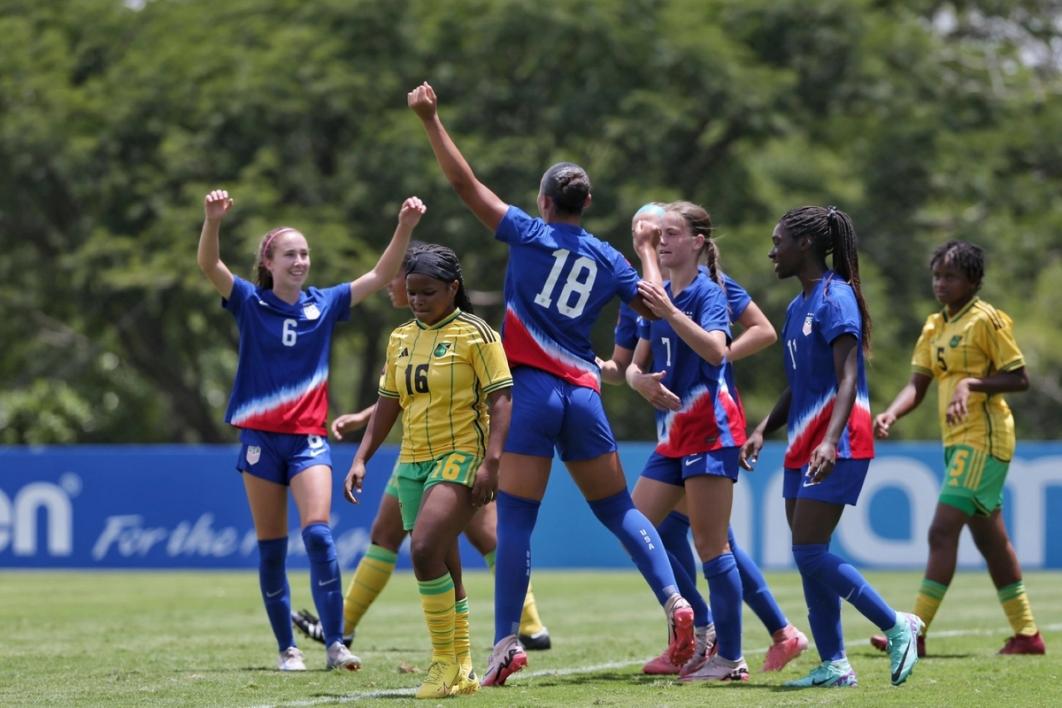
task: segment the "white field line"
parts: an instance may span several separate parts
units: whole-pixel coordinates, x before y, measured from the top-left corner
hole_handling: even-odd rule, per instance
[[[352,692],[341,695],[253,706],[251,708],[296,708],[334,703],[350,703],[368,699],[381,698],[412,697],[415,692],[415,688]],[[525,671],[513,675],[511,680],[519,681],[530,678],[577,675],[597,672],[612,669],[619,669],[642,664],[649,659],[632,661],[613,662],[562,669],[549,669],[534,671]],[[974,630],[949,630],[933,631],[932,637],[991,636],[997,635],[1008,630],[1004,629],[991,630],[984,629]],[[1062,631],[1062,623],[1040,626],[1040,631]],[[746,655],[766,654],[767,647],[747,651]],[[855,640],[845,639],[846,645],[866,641],[866,636]],[[484,691],[494,690],[485,687]]]

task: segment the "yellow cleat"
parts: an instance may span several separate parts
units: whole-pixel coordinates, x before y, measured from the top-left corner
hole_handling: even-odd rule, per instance
[[[454,659],[447,660],[434,660],[428,670],[425,680],[418,688],[415,694],[415,699],[435,699],[448,697],[452,695],[458,686],[460,675],[460,666]]]
[[[452,691],[452,695],[470,695],[478,692],[480,687],[480,681],[472,668],[468,667],[467,671],[462,667],[459,673],[458,682]]]

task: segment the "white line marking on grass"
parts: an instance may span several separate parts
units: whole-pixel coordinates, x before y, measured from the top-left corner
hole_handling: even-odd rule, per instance
[[[296,708],[334,703],[350,703],[368,699],[381,698],[410,697],[415,694],[415,688],[351,692],[347,694],[271,704],[263,704],[251,708]],[[612,669],[620,669],[643,664],[647,659],[629,661],[613,662],[569,668],[525,671],[513,675],[511,679],[519,681],[542,677],[566,676],[592,673]],[[938,637],[987,636],[999,634],[1001,630],[975,629],[977,630],[952,630],[934,631],[931,636]],[[1040,631],[1062,631],[1062,623],[1039,626]],[[767,646],[747,651],[746,654],[764,654],[767,650]],[[846,639],[846,644],[858,643],[859,639],[854,640]],[[483,688],[484,692],[496,689]]]

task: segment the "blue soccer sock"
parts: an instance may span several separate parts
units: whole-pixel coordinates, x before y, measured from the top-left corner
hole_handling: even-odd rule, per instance
[[[744,601],[758,617],[771,635],[788,625],[788,620],[782,612],[769,588],[761,571],[749,554],[736,544],[732,527],[728,531],[728,542],[732,553],[736,561],[742,584]]]
[[[823,585],[816,580],[802,574],[801,578],[808,611],[809,624],[821,661],[832,661],[842,659],[846,657],[841,622],[841,610],[840,597],[831,589]]]
[[[650,586],[661,605],[665,605],[670,596],[678,592],[677,584],[667,554],[655,528],[643,514],[635,508],[629,492],[625,489],[612,496],[588,502],[595,516],[619,539]]]
[[[302,536],[309,560],[310,570],[311,594],[319,614],[326,646],[330,646],[337,641],[342,641],[343,611],[343,593],[340,581],[340,575],[335,546],[329,527],[323,523],[316,523],[306,526],[302,531]]]
[[[709,586],[710,598],[714,616],[719,657],[733,661],[742,658],[741,640],[742,624],[742,592],[741,581],[734,557],[731,553],[724,553],[702,564],[703,570]]]
[[[288,538],[284,537],[279,539],[259,540],[259,578],[261,591],[265,607],[273,632],[278,643],[278,651],[282,652],[295,644],[292,630],[290,596],[290,590],[286,575],[286,561]]]
[[[814,578],[822,585],[830,588],[842,598],[850,603],[881,630],[888,631],[896,624],[896,613],[854,567],[828,551],[828,544],[793,545],[793,553],[801,574]]]
[[[494,590],[495,612],[495,644],[508,636],[518,634],[520,620],[529,581],[530,569],[530,540],[540,506],[539,501],[518,497],[499,491],[496,496],[497,510],[497,544],[495,552],[495,586]]]

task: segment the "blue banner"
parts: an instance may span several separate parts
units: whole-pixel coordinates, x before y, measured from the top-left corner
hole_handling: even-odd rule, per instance
[[[257,545],[240,475],[234,470],[238,446],[59,446],[55,447],[0,447],[0,567],[46,568],[256,568]],[[847,509],[834,538],[834,548],[861,567],[920,569],[927,556],[926,538],[943,475],[942,450],[937,443],[880,443],[858,506]],[[1006,483],[1004,517],[1024,569],[1062,569],[1062,443],[1020,443]],[[559,461],[555,465],[533,538],[533,562],[536,567],[629,568],[631,563],[617,541],[598,523]],[[738,541],[766,568],[791,568],[790,540],[781,497],[781,444],[765,446],[756,472],[744,474],[735,489],[733,525]],[[371,462],[361,505],[350,505],[342,498],[341,483],[356,448],[343,444],[334,448],[335,480],[332,521],[342,567],[351,567],[370,542],[369,529],[398,452],[395,447],[382,447]],[[619,452],[632,487],[653,446],[647,443],[624,443]],[[296,510],[291,504],[288,514],[291,566],[306,567]],[[979,567],[983,563],[968,534],[964,534],[959,553],[960,567]],[[462,540],[464,556],[469,567],[479,567],[475,551]],[[410,566],[405,546],[399,554],[399,567]]]

